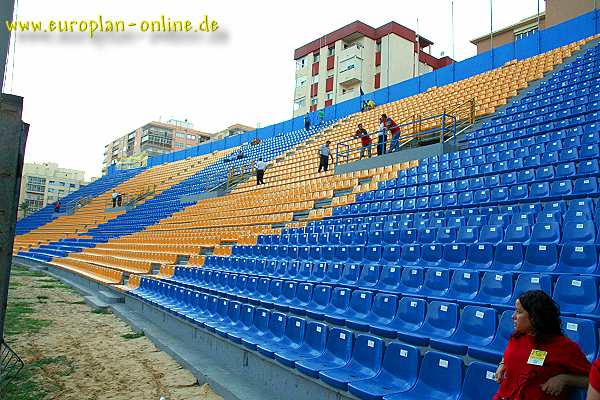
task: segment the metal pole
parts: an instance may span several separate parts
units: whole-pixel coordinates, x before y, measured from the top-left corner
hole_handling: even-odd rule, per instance
[[[541,1],[537,0],[537,32],[536,30],[537,37],[538,49],[538,53],[542,52],[541,51],[541,44],[540,39],[541,41],[540,28],[540,2]]]
[[[442,144],[444,143],[445,131],[445,118],[446,114],[444,112],[442,115],[442,123],[440,139],[440,143]]]
[[[493,4],[493,0],[490,0],[490,52],[493,48]]]
[[[451,30],[452,50],[452,58],[455,59],[455,38],[454,19],[454,1],[452,0],[451,3]]]
[[[11,32],[3,26],[0,30],[0,86],[3,87],[5,76],[4,77],[5,72],[10,44]],[[12,21],[14,13],[15,0],[5,0],[0,3],[0,21]]]

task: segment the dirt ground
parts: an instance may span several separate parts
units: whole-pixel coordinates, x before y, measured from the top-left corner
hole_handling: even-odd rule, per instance
[[[168,400],[185,399],[218,400],[222,398],[214,393],[208,385],[199,386],[193,375],[181,367],[166,354],[160,351],[142,334],[135,334],[128,325],[111,313],[95,312],[83,302],[82,296],[61,282],[43,274],[13,267],[9,297],[6,326],[7,342],[25,362],[26,366],[20,375],[0,397],[9,400],[42,399],[129,399],[162,399]]]

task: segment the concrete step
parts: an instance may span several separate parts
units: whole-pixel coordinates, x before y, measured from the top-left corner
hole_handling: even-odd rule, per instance
[[[108,310],[109,306],[110,305],[97,297],[92,295],[88,295],[90,296],[84,296],[84,300],[92,309],[97,310]]]
[[[124,301],[124,296],[120,294],[118,294],[109,290],[99,290],[97,296],[98,299],[107,304],[123,303]]]

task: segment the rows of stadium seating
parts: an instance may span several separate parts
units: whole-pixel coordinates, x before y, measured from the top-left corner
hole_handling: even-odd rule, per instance
[[[104,176],[82,187],[75,192],[69,194],[61,199],[61,204],[62,212],[73,210],[77,205],[81,201],[85,198],[93,198],[100,194],[109,190],[139,173],[141,169],[131,169],[118,174]],[[54,205],[50,204],[45,207],[30,215],[25,217],[18,221],[15,231],[16,235],[23,235],[51,221],[60,215],[54,212]]]
[[[44,246],[40,250],[47,248],[47,253],[44,259],[54,255],[64,255],[64,251],[76,251],[77,247],[85,243],[90,244],[90,240],[82,240],[89,230],[124,213],[123,208],[117,211],[109,210],[112,206],[111,196],[113,190],[108,190],[93,198],[86,204],[80,208],[76,208],[72,214],[58,217],[52,221],[33,230],[24,235],[17,236],[15,240],[14,253]],[[124,194],[135,194],[141,191],[152,191],[140,203],[148,201],[163,193],[167,189],[191,176],[219,158],[236,149],[232,149],[224,152],[217,152],[210,155],[192,158],[172,163],[168,165],[162,165],[143,170],[113,188],[117,192]],[[130,176],[130,172],[124,170],[124,176]],[[48,248],[47,244],[58,241],[62,244],[53,243]],[[55,246],[68,246],[63,248]]]
[[[235,341],[240,334],[244,344],[287,365],[364,398],[381,398],[385,388],[405,393],[397,398],[419,398],[420,384],[389,385],[382,377],[399,373],[382,368],[383,353],[391,346],[429,346],[424,358],[468,355],[486,362],[498,362],[512,329],[512,310],[516,296],[526,289],[540,289],[550,293],[561,307],[564,332],[579,343],[590,360],[598,356],[597,329],[593,320],[600,320],[598,301],[598,254],[595,223],[598,170],[598,132],[592,92],[593,70],[582,81],[591,85],[587,94],[579,91],[580,104],[571,108],[568,123],[553,124],[566,118],[540,99],[539,88],[518,102],[526,105],[536,97],[535,119],[490,133],[502,116],[468,137],[469,149],[423,160],[418,167],[399,170],[391,179],[378,181],[375,191],[358,191],[355,203],[335,208],[331,217],[284,229],[278,235],[259,235],[257,244],[233,246],[231,257],[205,256],[202,268],[176,267],[173,276],[164,283],[143,277],[134,294]],[[347,329],[347,335],[357,339],[344,356],[331,364],[320,362],[329,338],[317,352],[307,326],[327,322],[321,330]],[[458,398],[463,375],[454,377],[427,398]],[[556,75],[571,80],[566,71],[591,63],[600,53],[594,47]],[[488,387],[494,393],[493,366],[489,366],[485,375],[469,386]],[[364,392],[351,389],[362,382],[376,381]],[[380,349],[366,353],[376,358],[363,358],[365,346]],[[254,318],[243,319],[239,310],[254,313]],[[456,370],[462,371],[463,363],[458,357]],[[262,321],[255,312],[272,317]],[[386,347],[383,337],[395,339]],[[284,357],[290,352],[299,359]],[[256,190],[248,185],[244,193]]]
[[[224,180],[230,166],[240,167],[244,161],[217,161],[191,179],[181,181],[153,199],[75,239],[69,238],[42,251],[18,254],[40,259],[105,283],[120,283],[124,273],[149,274],[153,263],[176,264],[179,256],[189,256],[188,263],[202,268],[164,266],[163,271],[174,270],[173,276],[160,280],[129,275],[130,293],[178,316],[309,375],[363,398],[447,398],[478,399],[495,391],[494,365],[471,361],[464,376],[463,354],[485,362],[497,362],[511,329],[512,302],[522,289],[539,288],[549,292],[561,306],[565,333],[581,344],[590,360],[599,352],[594,320],[600,320],[598,301],[598,255],[595,224],[598,170],[598,134],[595,102],[598,49],[589,50],[519,101],[512,104],[466,138],[468,149],[415,162],[335,176],[332,171],[316,173],[317,148],[327,139],[335,143],[352,135],[360,121],[372,132],[382,111],[401,122],[415,115],[437,114],[476,96],[478,116],[487,115],[572,54],[585,40],[472,78],[355,115],[305,141],[308,136],[298,136],[294,149],[272,162],[263,187],[249,181],[239,185],[227,196],[176,205],[182,196],[202,192],[209,185]],[[243,151],[250,161],[261,154],[246,146]],[[213,256],[199,254],[204,246],[214,249]],[[283,151],[261,153],[269,158]],[[416,346],[428,347],[423,357]]]
[[[174,250],[186,250],[178,255],[189,258],[190,264],[201,264],[203,259],[197,248],[180,248],[181,239],[192,238],[198,229],[203,229],[203,240],[200,245],[214,247],[215,254],[229,254],[230,247],[221,243],[255,243],[257,233],[277,233],[280,225],[296,220],[294,213],[309,212],[307,220],[315,220],[331,215],[333,207],[353,202],[356,198],[353,192],[358,193],[375,188],[378,182],[396,176],[397,172],[415,165],[407,163],[334,177],[332,172],[317,174],[315,162],[318,147],[324,140],[339,141],[352,133],[358,120],[374,126],[380,112],[387,112],[395,118],[403,118],[406,110],[416,107],[431,107],[436,110],[451,107],[458,101],[465,99],[464,93],[472,94],[472,89],[481,88],[480,97],[487,98],[484,82],[501,79],[509,81],[519,78],[519,87],[525,87],[530,80],[538,78],[540,73],[553,67],[583,43],[575,43],[528,60],[511,63],[490,73],[480,75],[470,80],[431,90],[427,93],[382,106],[373,111],[354,115],[330,129],[325,129],[313,140],[304,141],[291,152],[272,162],[267,174],[265,187],[257,187],[250,181],[240,184],[233,193],[218,199],[204,200],[173,213],[178,206],[169,209],[166,201],[157,206],[149,202],[147,207],[139,207],[89,232],[95,239],[81,247],[92,247],[93,243],[111,241],[99,249],[88,249],[72,258],[130,272],[148,271],[153,262],[172,261]],[[227,169],[258,157],[254,146],[246,146],[244,150],[245,158],[241,160],[219,161],[173,190],[179,195],[197,193],[215,180],[225,179]],[[515,88],[499,85],[501,96],[493,100],[495,106],[506,103],[507,97],[515,94]],[[488,105],[478,110],[479,114],[490,110]],[[121,249],[121,253],[109,254],[112,248]],[[261,154],[271,157],[274,153],[272,149]],[[64,248],[57,251],[74,251],[73,248]],[[296,144],[309,135],[299,136]],[[271,193],[274,186],[278,188],[277,193]],[[428,98],[438,99],[432,104]],[[79,246],[71,241],[68,246]],[[40,256],[48,258],[52,253]],[[65,253],[54,253],[59,257]],[[125,235],[122,240],[114,239]],[[412,106],[405,106],[408,100]]]
[[[141,260],[102,256],[98,254],[94,248],[97,244],[139,231],[182,209],[194,204],[195,200],[187,200],[183,197],[204,192],[207,188],[205,183],[208,178],[217,177],[213,184],[218,184],[220,179],[227,179],[227,170],[242,162],[249,164],[261,157],[267,159],[281,154],[321,129],[325,129],[335,121],[329,121],[308,131],[294,131],[282,136],[276,136],[254,146],[247,144],[240,147],[245,157],[239,161],[235,156],[240,149],[230,149],[226,153],[234,155],[229,162],[223,162],[225,151],[202,157],[202,162],[195,165],[194,169],[184,174],[179,174],[176,179],[162,185],[153,196],[134,208],[85,231],[77,237],[72,237],[41,245],[34,249],[18,252],[20,256],[49,261],[55,257],[64,257],[70,253],[73,260],[92,262],[97,265],[113,268],[121,264],[121,270],[140,273],[149,272],[153,262],[176,261],[173,255],[156,255],[145,253]],[[159,171],[167,176],[172,176],[175,172],[170,164],[163,164],[148,171]],[[128,184],[134,184],[133,180]],[[56,260],[57,265],[61,262]],[[83,251],[82,255],[77,253]]]

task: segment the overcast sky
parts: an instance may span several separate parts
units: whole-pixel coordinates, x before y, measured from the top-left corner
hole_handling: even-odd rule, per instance
[[[157,19],[162,14],[173,19],[186,19],[199,22],[206,15],[221,26],[214,34],[192,33],[165,34],[157,33],[103,33],[91,39],[82,33],[43,33],[17,34],[3,91],[25,97],[23,120],[31,124],[26,155],[26,162],[58,162],[61,167],[85,170],[87,179],[100,174],[105,144],[152,120],[174,118],[190,120],[200,131],[215,132],[235,123],[264,126],[291,118],[295,66],[293,58],[294,49],[356,20],[378,27],[392,20],[415,30],[425,37],[433,41],[432,55],[452,55],[451,0],[389,1],[289,1],[139,0],[18,0],[18,20],[51,20],[96,19],[101,14],[105,19],[119,19],[135,22]],[[458,61],[475,55],[476,49],[469,41],[490,31],[490,2],[486,0],[454,0],[454,56]],[[537,13],[537,0],[493,0],[493,29],[500,28]]]

